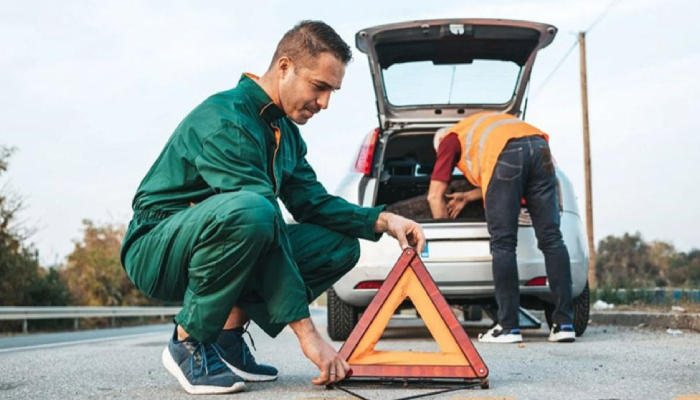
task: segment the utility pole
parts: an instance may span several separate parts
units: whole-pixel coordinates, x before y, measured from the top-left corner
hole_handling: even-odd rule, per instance
[[[588,280],[590,288],[595,288],[597,285],[595,273],[595,261],[596,255],[595,251],[593,223],[592,196],[591,167],[589,128],[588,97],[587,86],[586,52],[585,39],[585,32],[579,32],[578,36],[578,40],[580,52],[580,74],[582,105],[583,127],[584,151],[584,167],[586,200],[586,208],[587,230],[589,253],[589,259]]]

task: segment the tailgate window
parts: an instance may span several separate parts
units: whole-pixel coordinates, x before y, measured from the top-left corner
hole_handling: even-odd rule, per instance
[[[410,62],[391,65],[388,69],[383,70],[383,78],[388,99],[391,104],[397,106],[453,104],[504,104],[510,101],[516,90],[521,68],[515,62],[498,60],[475,60],[468,64],[444,64],[436,65],[431,61]]]

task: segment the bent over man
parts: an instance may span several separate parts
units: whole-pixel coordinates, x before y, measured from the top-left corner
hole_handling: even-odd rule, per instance
[[[341,87],[346,65],[351,59],[351,50],[329,25],[316,21],[303,21],[286,33],[278,45],[268,70],[260,77],[244,73],[235,88],[211,96],[191,112],[176,129],[138,189],[133,202],[134,215],[124,240],[120,257],[128,275],[138,288],[155,299],[184,301],[182,309],[175,318],[176,328],[163,356],[163,363],[189,393],[199,394],[236,392],[244,389],[244,381],[264,381],[277,379],[276,368],[255,362],[242,336],[249,319],[274,338],[288,323],[298,337],[302,351],[321,371],[312,383],[322,385],[342,380],[350,367],[320,335],[310,319],[308,305],[354,266],[359,257],[359,238],[377,241],[383,232],[397,238],[401,247],[416,246],[420,252],[426,240],[419,224],[377,208],[360,208],[326,192],[306,159],[306,148],[296,124],[302,125],[328,105],[331,93]],[[286,225],[277,201],[279,197],[299,224]]]
[[[434,141],[437,153],[428,193],[428,201],[434,218],[455,218],[469,201],[483,199],[493,262],[492,266],[496,300],[498,305],[497,324],[478,339],[482,342],[513,343],[522,342],[519,326],[519,283],[516,256],[518,218],[523,197],[532,220],[539,248],[544,254],[546,270],[555,305],[550,341],[567,342],[576,340],[573,326],[572,283],[569,254],[561,235],[557,185],[554,165],[548,142],[548,135],[512,115],[490,112],[482,112],[468,117],[451,127],[437,131]],[[456,166],[476,188],[471,191],[446,195],[453,171]]]

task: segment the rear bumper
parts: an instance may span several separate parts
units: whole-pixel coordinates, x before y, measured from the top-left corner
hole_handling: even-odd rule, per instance
[[[422,260],[446,300],[451,303],[476,302],[480,299],[492,299],[494,295],[492,264],[489,256],[448,261],[431,261],[431,256]],[[401,250],[395,240],[386,235],[376,243],[361,241],[361,256],[357,266],[334,285],[334,289],[341,300],[355,307],[365,307],[370,303],[377,291],[376,289],[354,289],[362,281],[383,281],[399,258]],[[551,294],[548,286],[523,286],[532,279],[546,276],[544,257],[537,247],[533,228],[521,227],[518,233],[518,243],[517,254],[521,296],[530,296],[551,302]],[[574,297],[578,296],[584,288],[587,279],[588,261],[587,249],[582,225],[578,215],[565,212],[562,216],[561,230],[570,255],[573,287],[572,291]],[[430,234],[425,229],[430,242]]]
[[[491,263],[482,262],[462,265],[453,265],[449,264],[437,265],[425,264],[446,300],[451,303],[467,302],[482,299],[492,299],[494,295],[494,288],[491,269]],[[374,297],[378,290],[372,289],[355,289],[356,285],[364,281],[383,281],[394,265],[359,265],[334,285],[337,295],[345,302],[356,307],[366,307]],[[546,276],[545,269],[543,263],[519,263],[520,288],[521,296],[532,296],[551,302],[551,294],[548,286],[523,286],[533,278]],[[576,266],[572,264],[572,269],[581,267],[582,262],[578,262]]]

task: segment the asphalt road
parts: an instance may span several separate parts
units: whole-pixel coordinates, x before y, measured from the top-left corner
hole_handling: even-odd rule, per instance
[[[684,395],[696,395],[700,400],[700,334],[687,331],[679,335],[672,335],[660,330],[591,326],[584,336],[572,344],[554,344],[546,341],[547,333],[544,329],[524,331],[525,345],[474,344],[490,370],[491,388],[459,391],[432,397],[438,399],[588,399],[675,399]],[[38,335],[0,339],[0,399],[192,399],[165,370],[160,363],[160,355],[171,333],[171,324],[147,327],[50,335]],[[266,399],[353,399],[348,393],[313,386],[309,381],[316,376],[316,369],[302,354],[293,333],[287,329],[273,341],[255,327],[251,328],[257,348],[255,357],[280,368],[280,377],[276,382],[249,384],[245,393],[208,398]],[[419,320],[401,319],[392,323],[377,347],[381,349],[436,351],[437,347]],[[432,389],[353,387],[356,392],[369,399],[395,399],[429,392]],[[469,325],[465,330],[473,339],[488,326],[484,320],[480,326]],[[325,334],[325,310],[313,311],[315,322]],[[337,349],[343,343],[333,342]]]

